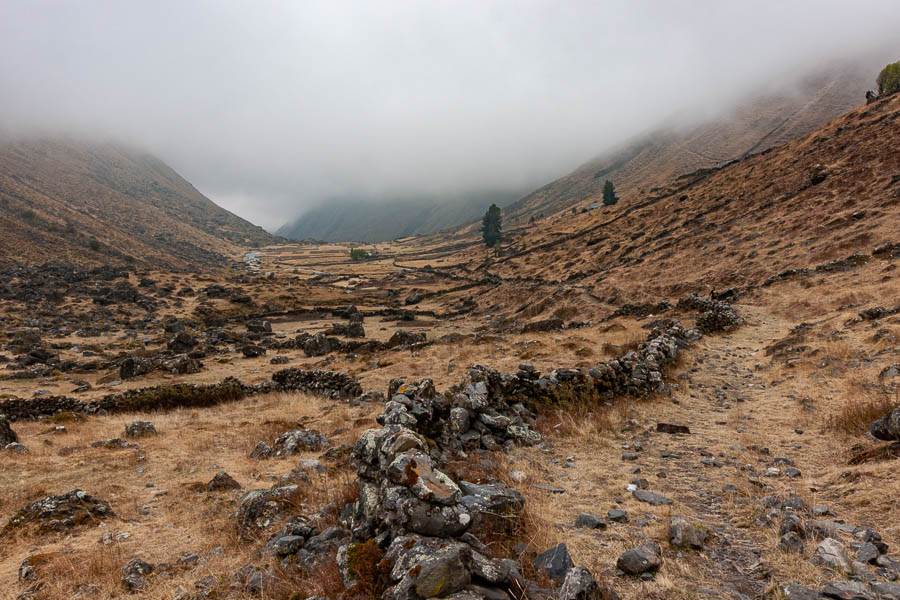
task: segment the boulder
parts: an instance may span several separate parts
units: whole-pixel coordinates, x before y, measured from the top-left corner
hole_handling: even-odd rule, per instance
[[[120,362],[119,378],[123,380],[146,374],[152,371],[154,367],[153,361],[149,358],[135,357],[127,357]]]
[[[900,406],[893,409],[870,425],[870,432],[872,436],[879,440],[890,441],[900,440]]]
[[[296,504],[299,489],[298,485],[286,485],[265,489],[259,489],[248,492],[240,502],[237,513],[238,524],[244,533],[266,529],[271,525],[274,518]]]
[[[791,531],[782,535],[779,542],[779,549],[784,552],[791,553],[802,554],[804,550],[804,543],[801,537],[795,532]]]
[[[575,521],[575,526],[592,529],[603,529],[607,528],[608,524],[601,516],[586,513],[579,513]]]
[[[185,331],[180,331],[168,341],[167,348],[177,354],[182,354],[190,352],[197,344],[197,340]]]
[[[656,493],[647,490],[637,489],[632,491],[633,497],[638,500],[649,504],[653,506],[668,505],[674,503],[671,499]]]
[[[154,566],[136,557],[129,561],[123,568],[123,572],[122,583],[125,588],[130,591],[134,591],[142,589],[146,584],[146,576],[153,572]]]
[[[302,452],[315,451],[323,449],[328,445],[328,441],[325,435],[315,430],[303,429],[297,429],[285,433],[278,437],[273,443],[272,450],[275,457],[287,456]]]
[[[834,538],[828,537],[819,544],[811,561],[815,564],[824,568],[849,573],[853,572],[852,565],[845,547],[841,542]]]
[[[656,570],[661,563],[659,546],[653,542],[647,542],[641,546],[628,550],[619,557],[617,561],[617,567],[626,573],[632,575],[639,575],[645,572]]]
[[[157,435],[157,431],[152,423],[147,421],[136,421],[125,424],[125,436],[131,438],[142,437],[150,435]]]
[[[272,333],[272,328],[270,322],[265,320],[251,320],[246,322],[246,327],[249,332],[258,333]]]
[[[705,529],[692,524],[680,516],[675,515],[670,516],[669,535],[669,539],[671,544],[676,547],[686,546],[695,549],[702,549],[704,543],[707,535]]]
[[[534,569],[538,572],[543,573],[558,584],[563,582],[567,574],[574,564],[569,554],[565,544],[561,543],[543,552],[533,559],[533,563]]]
[[[247,344],[241,347],[241,352],[245,358],[253,358],[266,355],[266,348],[262,346],[251,344]]]

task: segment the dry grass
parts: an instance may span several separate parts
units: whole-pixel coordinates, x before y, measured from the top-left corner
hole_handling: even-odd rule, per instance
[[[275,436],[300,424],[327,434],[332,444],[352,443],[373,421],[375,407],[352,407],[340,402],[297,394],[273,394],[215,407],[145,415],[120,415],[67,420],[64,434],[47,433],[46,423],[15,423],[15,430],[32,452],[23,456],[0,455],[0,480],[13,483],[0,496],[0,515],[10,515],[23,505],[44,496],[79,488],[109,502],[118,516],[99,527],[77,529],[67,536],[21,534],[0,546],[0,580],[15,581],[17,567],[27,555],[65,551],[43,565],[53,583],[41,598],[67,600],[80,585],[99,585],[98,598],[111,598],[121,594],[121,566],[136,555],[153,564],[177,563],[180,552],[193,552],[209,558],[196,568],[175,568],[164,577],[155,575],[141,597],[169,600],[180,584],[191,590],[194,581],[209,574],[224,582],[244,564],[256,564],[255,545],[240,539],[233,515],[243,491],[205,493],[205,485],[217,471],[225,470],[246,488],[269,488],[296,467],[298,458],[315,458],[320,453],[305,453],[292,458],[260,461],[247,458],[250,451],[259,439],[270,443]],[[309,473],[314,483],[303,487],[294,511],[308,515],[329,502],[345,503],[356,496],[355,477],[346,466],[329,466],[327,473]],[[122,435],[125,423],[137,418],[152,420],[160,435],[135,439],[141,448],[117,450],[88,447],[91,441]],[[108,544],[98,543],[103,533],[130,535],[126,539]],[[285,588],[297,589],[294,579],[307,577],[284,573]],[[58,454],[62,446],[86,447],[64,457]],[[278,592],[274,597],[287,599],[290,594]],[[223,551],[211,555],[214,547],[222,547]]]
[[[826,422],[826,429],[843,433],[849,436],[859,436],[865,434],[873,421],[881,417],[894,408],[900,406],[900,391],[895,390],[892,394],[889,390],[856,380],[849,382],[851,389],[845,396],[845,400],[840,408],[829,416]]]

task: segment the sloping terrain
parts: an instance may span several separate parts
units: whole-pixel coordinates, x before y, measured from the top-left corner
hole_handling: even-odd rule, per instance
[[[504,216],[509,224],[522,224],[532,216],[542,213],[547,215],[576,206],[580,207],[598,203],[605,179],[612,180],[621,194],[644,193],[681,175],[698,169],[714,167],[754,152],[758,152],[814,131],[829,121],[863,103],[865,90],[872,85],[872,73],[877,72],[878,61],[866,65],[848,64],[830,68],[827,73],[804,78],[793,86],[787,85],[780,91],[767,93],[751,99],[729,112],[713,120],[691,124],[674,124],[643,134],[620,146],[606,151],[568,174],[504,208]]]
[[[889,141],[900,135],[900,97],[893,96],[850,112],[817,131],[795,141],[717,169],[703,170],[684,176],[644,196],[633,195],[618,204],[575,216],[563,213],[508,233],[501,257],[485,256],[483,248],[470,247],[464,273],[577,284],[610,301],[637,300],[646,294],[672,294],[735,286],[762,285],[770,278],[792,269],[809,269],[860,252],[868,256],[875,247],[900,239],[900,157]],[[841,269],[840,263],[821,269]]]
[[[81,265],[104,263],[135,263],[181,268],[194,264],[218,264],[244,246],[257,246],[275,241],[273,236],[216,205],[160,160],[146,153],[112,143],[91,143],[60,139],[33,139],[0,143],[0,262],[37,264],[52,260]]]

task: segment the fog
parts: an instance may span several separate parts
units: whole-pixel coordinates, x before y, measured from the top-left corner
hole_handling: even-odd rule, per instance
[[[63,134],[113,138],[153,151],[211,198],[251,221],[273,229],[326,198],[457,194],[480,189],[528,189],[545,183],[612,145],[675,115],[710,116],[762,88],[786,85],[802,73],[897,42],[900,7],[898,0],[771,0],[755,1],[695,0],[547,2],[435,1],[154,1],[0,1],[0,131],[12,135]]]

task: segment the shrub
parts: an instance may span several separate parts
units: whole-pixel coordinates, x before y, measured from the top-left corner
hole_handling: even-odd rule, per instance
[[[361,260],[366,259],[368,255],[367,251],[361,248],[354,248],[350,250],[350,256],[352,260]]]
[[[882,97],[900,92],[900,61],[888,65],[881,71],[876,79],[878,87],[878,94]]]

